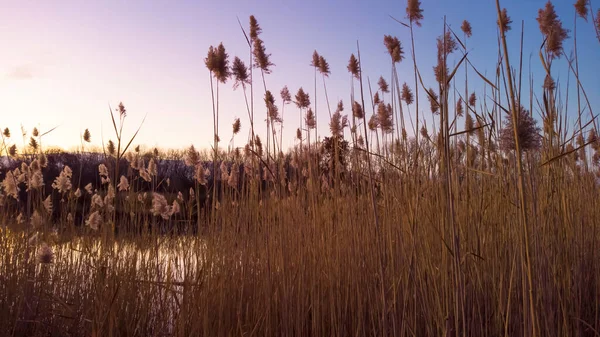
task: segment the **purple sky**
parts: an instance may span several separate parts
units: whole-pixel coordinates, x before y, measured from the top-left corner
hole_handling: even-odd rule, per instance
[[[247,27],[249,14],[255,15],[263,30],[262,38],[275,66],[266,79],[267,87],[279,97],[279,90],[286,84],[294,94],[301,85],[314,100],[313,70],[309,65],[315,49],[330,62],[331,76],[326,80],[332,110],[340,98],[349,107],[349,76],[345,68],[350,54],[356,51],[356,40],[360,42],[365,80],[369,77],[374,88],[381,74],[390,82],[390,61],[383,44],[383,34],[396,35],[403,44],[407,59],[398,66],[400,82],[407,81],[414,91],[409,31],[391,19],[389,15],[404,20],[406,1],[372,1],[350,6],[347,1],[293,1],[224,1],[210,2],[188,1],[63,1],[5,1],[0,12],[0,40],[3,44],[0,60],[0,106],[3,110],[0,127],[10,127],[16,145],[21,145],[20,124],[29,131],[36,126],[43,131],[58,125],[56,130],[44,138],[44,144],[71,148],[79,144],[79,135],[86,128],[90,128],[94,144],[100,145],[102,132],[104,140],[115,139],[107,108],[123,101],[128,111],[125,128],[126,136],[133,133],[146,114],[147,118],[136,143],[165,148],[180,148],[193,144],[201,148],[209,148],[212,141],[212,106],[210,97],[209,74],[203,63],[208,47],[223,42],[231,58],[238,55],[247,63],[248,49],[236,17]],[[492,78],[497,58],[495,0],[467,0],[441,1],[421,0],[425,17],[422,28],[415,29],[418,64],[427,86],[434,85],[431,67],[435,64],[435,39],[443,31],[443,15],[457,32],[464,18],[473,25],[473,36],[468,42],[471,62]],[[535,17],[546,0],[505,0],[500,3],[509,10],[513,23],[509,38],[513,65],[517,66],[521,20],[525,20],[525,73],[533,72],[538,92],[543,79],[538,54],[542,40]],[[596,111],[600,105],[597,63],[600,58],[600,47],[591,24],[579,19],[578,36],[581,78]],[[225,147],[231,136],[231,124],[236,116],[242,119],[242,131],[235,139],[236,147],[244,144],[248,133],[249,123],[241,89],[233,91],[231,81],[221,87],[220,136]],[[284,146],[292,146],[300,112],[292,105],[286,105],[284,119]],[[554,1],[558,15],[573,36],[574,0]],[[319,77],[318,89],[319,133],[326,136],[328,117],[322,81]],[[258,134],[265,135],[262,85],[257,87],[255,111]],[[553,75],[566,87],[568,67],[564,56],[553,65]],[[479,95],[483,94],[482,82],[470,71],[470,86]],[[574,112],[574,79],[571,74],[569,109]],[[424,95],[421,110],[428,120],[431,115]],[[574,43],[572,38],[565,43],[565,53],[570,54]],[[456,53],[449,60],[450,66],[461,57]]]

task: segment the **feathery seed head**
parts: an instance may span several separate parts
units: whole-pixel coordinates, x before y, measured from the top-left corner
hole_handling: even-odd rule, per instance
[[[525,108],[521,106],[519,110],[517,133],[519,138],[518,139],[520,148],[524,151],[538,150],[541,146],[541,138],[539,134],[542,130],[537,126],[537,122]],[[504,127],[500,131],[500,146],[502,150],[507,151],[515,150],[515,141],[512,118],[507,118],[504,123]]]
[[[420,27],[421,25],[421,20],[423,20],[423,11],[421,8],[421,1],[417,0],[408,0],[407,8],[406,9],[407,17],[410,21],[411,23],[415,23],[416,25]]]
[[[266,54],[266,49],[263,41],[259,38],[254,39],[254,46],[253,50],[254,56],[254,67],[259,68],[266,74],[271,74],[271,67],[275,65],[270,61],[271,54]]]
[[[497,21],[497,23],[501,30],[505,33],[511,29],[510,25],[512,22],[511,18],[508,16],[506,7],[505,9],[504,7],[500,13],[500,16]]]
[[[405,83],[403,83],[401,95],[403,101],[404,100],[407,105],[411,105],[413,103],[414,99],[412,91],[405,81]]]
[[[39,135],[39,129],[38,131],[37,127],[34,127],[33,131],[32,132],[32,136],[34,137],[38,137]]]
[[[107,146],[107,150],[110,155],[113,156],[115,155],[116,148],[112,140],[109,140]]]
[[[436,92],[435,92],[433,88],[430,88],[427,93],[428,93],[427,97],[430,103],[430,108],[432,113],[434,114],[438,114],[439,112],[439,107],[438,96]]]
[[[200,161],[200,156],[199,152],[195,149],[194,145],[191,145],[186,151],[184,155],[184,163],[188,166],[193,166],[197,165]]]
[[[381,100],[379,96],[379,92],[376,92],[373,98],[373,102],[374,104],[378,104],[382,101]]]
[[[459,99],[456,106],[456,114],[458,117],[462,117],[464,113],[463,106],[463,102],[461,98],[459,98]]]
[[[471,107],[475,107],[477,98],[476,97],[476,96],[474,92],[470,95],[469,100],[469,104]]]
[[[465,119],[465,125],[464,127],[465,131],[468,131],[468,134],[471,135],[474,133],[474,121],[470,113],[467,112]]]
[[[95,231],[97,231],[102,223],[102,217],[99,211],[95,211],[90,214],[90,215],[86,221],[86,225],[91,229]]]
[[[313,108],[309,108],[306,113],[305,121],[308,129],[314,129],[316,126],[316,121],[314,113],[312,109]]]
[[[17,149],[15,144],[14,144],[9,147],[9,154],[11,157],[15,157],[17,153]]]
[[[304,91],[302,87],[300,87],[296,95],[295,96],[295,103],[299,109],[308,108],[310,105],[310,101],[309,94]]]
[[[237,55],[234,59],[232,66],[232,73],[235,81],[233,86],[234,90],[238,88],[241,84],[243,87],[247,84],[250,84],[250,78],[249,74],[248,69],[245,64]]]
[[[548,54],[551,59],[559,58],[563,51],[563,42],[568,36],[568,31],[562,27],[562,22],[559,20],[552,3],[548,1],[543,9],[539,9],[537,19],[541,33],[543,34],[546,39],[545,47]]]
[[[84,131],[83,136],[83,140],[88,143],[92,142],[91,141],[91,135],[90,131],[86,128]]]
[[[233,131],[232,129],[234,135],[238,134],[241,128],[241,125],[240,118],[236,118],[232,126]]]
[[[389,35],[384,35],[384,44],[386,47],[391,58],[393,63],[397,63],[401,62],[404,58],[404,52],[400,42],[397,37],[393,37]]]
[[[126,117],[126,110],[122,102],[120,102],[118,106],[117,110],[119,113],[121,118],[122,118]]]
[[[36,258],[38,263],[43,264],[49,264],[53,262],[54,258],[54,254],[52,248],[47,245],[48,244],[44,242],[38,249],[36,253]]]
[[[284,86],[280,92],[280,95],[282,99],[283,103],[283,104],[287,104],[291,102],[291,95],[287,86]]]
[[[10,138],[11,135],[10,132],[9,128],[5,128],[3,131],[3,133],[4,137],[9,138]]]
[[[129,184],[128,179],[124,176],[123,175],[120,177],[120,181],[118,185],[117,186],[119,191],[128,191],[129,189]]]
[[[357,79],[359,79],[360,67],[357,59],[354,54],[351,54],[347,68],[348,70],[352,75],[354,77]]]
[[[588,2],[588,0],[577,0],[574,6],[578,15],[582,18],[587,21],[588,11],[588,6],[587,8]]]
[[[360,119],[364,118],[364,113],[361,105],[356,101],[354,101],[353,106],[353,116],[356,118]]]
[[[327,77],[330,73],[330,68],[329,64],[323,56],[319,56],[319,64],[318,69],[319,67],[319,72],[323,75]]]
[[[317,68],[319,67],[320,63],[320,57],[317,51],[315,49],[312,55],[312,58],[310,66]]]
[[[470,38],[472,35],[472,28],[470,22],[466,20],[464,20],[461,26],[461,29],[466,36]]]
[[[378,83],[379,89],[380,89],[382,93],[389,93],[389,86],[385,79],[381,76],[380,77],[378,81]]]
[[[253,16],[255,15],[251,15],[249,18],[250,24],[250,36],[251,40],[253,40],[257,39],[260,34],[261,34],[262,30],[255,17]]]

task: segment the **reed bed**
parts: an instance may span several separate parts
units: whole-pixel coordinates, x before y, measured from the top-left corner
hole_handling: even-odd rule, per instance
[[[523,91],[520,61],[507,58],[509,47],[519,45],[507,10],[496,0],[499,56],[495,78],[486,78],[470,60],[465,47],[475,28],[466,20],[461,25],[462,34],[446,24],[437,41],[436,83],[423,84],[421,73],[427,70],[415,57],[413,33],[425,20],[420,1],[409,0],[401,27],[410,33],[414,83],[400,82],[395,66],[405,58],[402,42],[387,34],[382,45],[390,54],[391,78],[380,77],[374,91],[362,69],[360,45],[348,62],[350,101],[347,115],[341,101],[332,113],[325,81],[331,72],[325,57],[314,50],[311,65],[315,74],[314,97],[326,100],[328,109],[330,136],[317,133],[317,110],[306,88],[291,94],[286,85],[280,92],[281,106],[266,82],[273,69],[257,19],[251,15],[249,30],[239,23],[248,43],[250,68],[237,56],[231,68],[225,46],[210,47],[204,63],[211,75],[215,148],[201,154],[192,145],[177,157],[189,168],[192,187],[177,191],[170,190],[171,178],[160,176],[157,163],[164,154],[131,149],[136,134],[128,138],[120,132],[128,114],[123,104],[111,112],[116,140],[105,143],[102,164],[95,168],[96,184],[85,185],[68,166],[62,168],[50,185],[43,182],[49,170],[40,132],[34,129],[28,146],[18,151],[7,128],[1,135],[4,160],[0,214],[0,336],[600,336],[600,211],[596,201],[600,196],[600,149],[595,117],[581,82],[576,55],[567,68],[577,80],[577,120],[563,108],[561,90],[552,76],[571,32],[564,28],[550,1],[537,14],[544,42],[538,54],[546,72],[544,83]],[[220,148],[219,92],[230,79],[244,94],[250,127],[246,146],[234,147],[233,138],[243,127],[239,118],[232,122],[232,138],[226,149]],[[300,114],[296,146],[284,154],[281,134],[285,115]],[[580,0],[573,6],[578,29],[599,29],[590,1]],[[254,110],[266,113],[267,133],[262,139],[255,131]],[[92,137],[87,130],[81,135],[82,153]],[[433,117],[436,127],[427,126],[423,114]],[[419,111],[419,91],[428,100]],[[259,88],[265,91],[264,99],[254,99]],[[323,92],[317,84],[317,71],[322,76]],[[540,127],[532,111],[541,114]],[[479,96],[471,88],[482,88]],[[288,124],[297,126],[294,116]]]

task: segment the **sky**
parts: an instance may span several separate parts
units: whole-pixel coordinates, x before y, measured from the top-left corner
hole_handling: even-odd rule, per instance
[[[79,145],[82,131],[89,128],[94,146],[115,138],[109,111],[123,101],[127,111],[124,128],[124,141],[145,121],[134,143],[150,147],[179,149],[193,144],[199,148],[211,148],[213,128],[210,75],[203,62],[209,47],[223,43],[230,57],[239,56],[247,63],[249,50],[237,20],[248,30],[248,17],[254,14],[263,30],[262,38],[274,64],[273,73],[266,76],[266,85],[276,96],[285,84],[293,94],[302,86],[314,101],[314,73],[310,63],[313,51],[317,50],[330,63],[331,75],[325,80],[332,110],[341,98],[350,114],[350,78],[346,68],[351,53],[356,53],[357,40],[360,45],[364,80],[370,79],[374,91],[380,75],[390,82],[391,62],[383,43],[384,34],[397,36],[403,44],[406,59],[397,66],[400,82],[406,81],[414,91],[414,83],[409,31],[389,16],[405,21],[406,0],[378,0],[355,3],[344,1],[278,1],[272,0],[250,1],[118,1],[114,0],[94,1],[23,1],[0,0],[0,39],[3,45],[0,60],[0,128],[10,127],[13,142],[22,146],[21,125],[29,133],[35,126],[42,132],[58,127],[43,137],[43,145],[72,149]],[[494,0],[421,0],[425,18],[422,27],[415,28],[415,51],[419,68],[427,86],[435,85],[432,68],[436,62],[435,38],[443,33],[443,17],[458,32],[463,19],[470,20],[474,34],[467,42],[470,62],[482,72],[493,78],[497,54],[496,6]],[[537,93],[543,80],[538,53],[542,38],[536,21],[537,11],[545,5],[546,0],[502,0],[501,5],[506,8],[513,21],[508,37],[512,65],[518,62],[521,19],[525,21],[524,72],[533,74]],[[591,23],[578,19],[578,38],[580,79],[595,109],[600,109],[600,80],[597,62],[600,58],[600,46]],[[220,86],[220,144],[226,146],[231,137],[231,125],[236,117],[241,119],[242,131],[234,139],[234,146],[244,146],[248,134],[249,122],[242,89],[233,90],[233,80]],[[294,146],[295,131],[299,123],[299,110],[293,104],[284,106],[284,147]],[[553,75],[566,89],[566,79],[570,77],[569,110],[573,110],[575,84],[563,57],[553,65]],[[318,132],[323,136],[329,133],[327,125],[329,116],[324,98],[323,83],[319,76],[317,91]],[[558,16],[573,37],[574,0],[554,1]],[[257,131],[261,136],[266,134],[264,122],[266,111],[261,101],[265,90],[256,85],[255,108]],[[479,96],[483,95],[483,82],[470,70],[470,87]],[[421,115],[430,118],[429,107],[421,89]],[[563,46],[568,56],[574,48],[572,37]],[[460,53],[453,53],[448,62],[451,67],[461,58]],[[596,11],[600,3],[592,0]],[[465,77],[462,69],[460,84]]]

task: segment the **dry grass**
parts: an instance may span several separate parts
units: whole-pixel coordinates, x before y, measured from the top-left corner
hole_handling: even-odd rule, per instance
[[[89,199],[95,205],[84,214],[85,224],[76,224],[73,215],[87,190],[71,177],[72,171],[65,168],[50,191],[37,182],[46,165],[37,129],[28,148],[15,155],[9,129],[2,133],[2,152],[13,160],[27,163],[3,176],[0,213],[0,336],[560,336],[600,336],[600,283],[599,244],[600,150],[593,122],[578,121],[575,133],[566,133],[568,118],[558,107],[556,88],[539,87],[546,100],[541,106],[543,130],[529,117],[524,125],[519,115],[528,114],[514,94],[501,88],[516,88],[508,60],[495,79],[465,75],[465,88],[451,80],[460,67],[472,65],[464,54],[464,42],[446,26],[439,43],[437,92],[422,82],[418,65],[414,58],[415,89],[393,77],[389,94],[379,80],[378,108],[366,109],[359,49],[350,62],[352,127],[340,103],[329,124],[335,137],[324,142],[310,138],[315,123],[308,94],[301,89],[295,97],[296,108],[304,115],[297,145],[287,156],[276,152],[281,148],[276,101],[272,95],[264,100],[271,127],[265,150],[254,128],[253,72],[236,56],[233,71],[237,86],[250,89],[249,117],[250,137],[243,151],[230,146],[201,156],[193,147],[186,151],[184,162],[196,171],[193,193],[163,193],[154,160],[160,151],[146,155],[128,149],[132,143],[118,131],[126,116],[124,105],[119,105],[119,122],[114,124],[117,142],[111,145],[97,179],[102,183]],[[415,139],[397,131],[403,101],[413,126],[409,108],[420,88],[437,111],[438,127],[428,129],[416,112]],[[250,63],[261,71],[262,86],[267,93],[266,76],[272,71],[256,19],[251,17]],[[230,74],[224,46],[210,50],[206,65],[218,84],[225,84]],[[409,1],[407,28],[419,27],[424,18],[419,1]],[[502,37],[501,54],[507,53],[510,19],[497,3]],[[241,177],[222,164],[207,178],[204,163],[224,160],[243,166]],[[551,73],[550,61],[562,54],[562,39],[544,49],[547,73]],[[403,47],[390,36],[385,43],[392,57],[392,77]],[[321,55],[313,65],[323,76],[324,88],[329,66]],[[378,146],[370,146],[365,122],[371,117]],[[218,143],[218,92],[214,97],[215,143]],[[115,168],[114,162],[122,157],[132,165],[126,173]],[[478,100],[467,89],[480,86],[489,93]],[[47,221],[50,207],[61,210],[56,222]],[[30,186],[24,201],[17,203],[14,195]],[[292,101],[288,88],[281,91],[282,104]],[[449,57],[457,57],[457,69],[446,69]],[[349,131],[351,137],[350,152],[342,146]],[[553,26],[563,27],[548,7]],[[200,190],[208,186],[208,200],[200,199]],[[477,32],[463,23],[465,37]],[[232,126],[234,135],[242,128],[238,118]],[[140,189],[144,181],[152,186],[148,192]],[[46,196],[60,197],[51,206]],[[87,129],[81,142],[91,139]],[[466,97],[452,96],[463,91]]]

